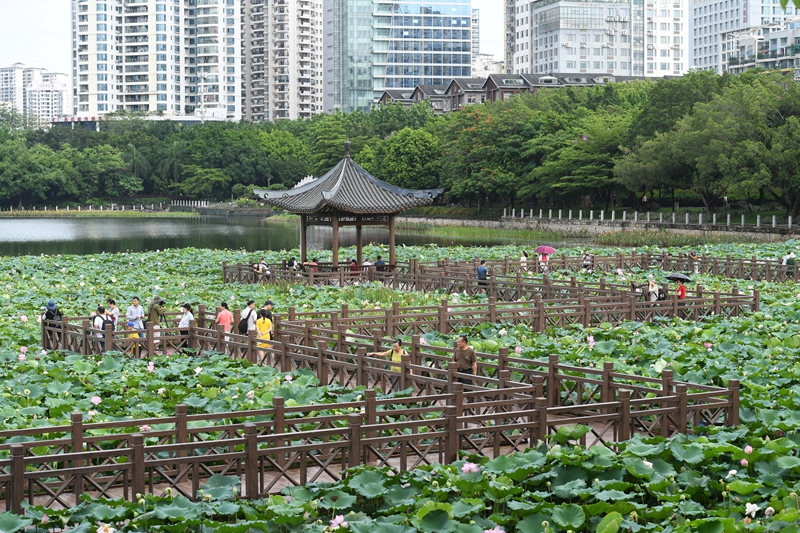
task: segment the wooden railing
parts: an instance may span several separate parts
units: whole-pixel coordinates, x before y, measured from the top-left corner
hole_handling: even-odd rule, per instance
[[[340,479],[345,468],[361,464],[388,466],[397,472],[435,461],[454,462],[459,450],[493,457],[532,446],[565,425],[585,424],[592,428],[580,444],[591,445],[624,441],[635,433],[668,436],[693,430],[693,426],[738,424],[738,381],[732,379],[726,388],[677,382],[668,368],[657,378],[616,373],[610,361],[601,368],[584,368],[561,364],[556,355],[543,362],[510,356],[505,348],[498,354],[480,354],[477,376],[460,375],[452,364],[452,349],[425,345],[416,336],[400,363],[367,356],[367,349],[390,342],[381,336],[342,335],[318,328],[313,331],[311,345],[294,344],[288,334],[280,341],[270,342],[255,361],[289,371],[308,369],[324,384],[374,387],[353,402],[286,407],[282,398],[274,397],[272,409],[195,415],[180,404],[171,417],[86,424],[80,413],[73,413],[70,425],[0,431],[0,450],[11,454],[0,462],[0,493],[5,496],[6,508],[19,512],[23,501],[70,508],[81,494],[134,500],[136,494],[163,494],[167,488],[193,499],[203,479],[214,473],[241,476],[245,498],[261,498],[285,486]],[[375,386],[389,392],[409,391],[410,397],[379,398]],[[474,379],[470,386],[457,382],[458,377]]]
[[[744,258],[699,256],[696,260],[685,254],[676,256],[668,255],[638,254],[634,252],[630,254],[617,253],[611,256],[593,256],[587,264],[581,256],[552,255],[546,263],[539,262],[533,254],[523,267],[517,259],[487,260],[486,265],[492,278],[502,276],[504,284],[519,274],[524,278],[556,271],[579,272],[587,268],[595,272],[615,274],[621,270],[627,278],[630,270],[635,268],[645,270],[657,268],[667,272],[683,272],[689,274],[708,274],[734,279],[758,280],[781,282],[789,281],[800,282],[800,265],[783,265],[781,259],[771,258]],[[271,265],[269,278],[255,274],[249,265],[222,263],[223,279],[225,283],[239,282],[246,283],[273,283],[284,282],[342,286],[370,281],[380,280],[395,287],[415,286],[425,288],[425,284],[435,284],[435,288],[446,288],[451,282],[451,278],[468,280],[470,285],[477,286],[476,271],[479,262],[478,258],[467,261],[451,261],[446,259],[435,262],[423,262],[413,259],[406,263],[386,266],[384,271],[378,271],[375,266],[359,267],[359,271],[352,271],[349,265],[320,264],[316,271],[287,268],[286,263]],[[425,281],[415,283],[413,279]],[[438,278],[438,285],[433,281]],[[643,277],[639,282],[644,283]]]
[[[291,306],[286,315],[274,315],[275,339],[285,334],[301,338],[307,343],[316,327],[344,334],[347,330],[370,335],[377,329],[387,336],[434,333],[449,334],[486,322],[518,325],[522,324],[539,333],[549,328],[581,324],[585,327],[606,323],[617,324],[628,320],[646,322],[661,318],[681,318],[695,321],[714,316],[732,317],[759,310],[760,298],[758,290],[749,295],[739,294],[736,288],[730,294],[706,292],[699,286],[680,301],[674,294],[666,300],[651,302],[642,301],[640,294],[609,289],[603,284],[571,284],[562,282],[538,284],[530,301],[497,301],[491,296],[486,304],[459,304],[453,299],[443,299],[438,306],[401,307],[395,302],[390,309],[371,309],[351,310],[346,304],[337,310],[299,312]],[[186,348],[204,351],[213,350],[228,353],[233,357],[256,361],[258,357],[258,340],[253,336],[224,331],[215,321],[216,316],[201,305],[195,320],[188,329],[176,327],[178,317],[172,313],[159,329],[148,322],[146,330],[138,331],[140,338],[130,338],[131,332],[92,328],[91,317],[62,317],[62,321],[43,321],[41,342],[44,349],[63,349],[86,355],[112,351],[125,353],[135,357],[146,357],[156,353],[170,353]],[[233,323],[238,324],[241,311],[235,310]],[[552,299],[542,299],[542,294],[549,295]],[[509,289],[506,295],[516,294]]]

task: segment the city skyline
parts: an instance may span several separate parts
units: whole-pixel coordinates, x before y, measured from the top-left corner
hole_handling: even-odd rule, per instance
[[[0,25],[0,67],[6,67],[18,62],[30,67],[43,68],[52,72],[71,73],[70,57],[71,51],[70,0],[4,0],[4,16]],[[493,54],[499,61],[503,56],[503,16],[501,8],[503,0],[472,0],[472,9],[480,9],[481,25],[481,53]],[[37,28],[31,28],[30,20],[37,20]]]

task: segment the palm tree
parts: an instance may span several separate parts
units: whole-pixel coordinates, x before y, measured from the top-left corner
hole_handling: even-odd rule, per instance
[[[144,181],[147,176],[149,175],[151,167],[149,162],[145,156],[130,142],[125,153],[125,159],[128,164],[128,170],[134,175]]]
[[[187,152],[187,143],[183,140],[175,140],[167,149],[166,153],[159,164],[160,173],[163,181],[160,185],[165,192],[170,188],[175,189],[180,182],[182,177],[182,170]]]

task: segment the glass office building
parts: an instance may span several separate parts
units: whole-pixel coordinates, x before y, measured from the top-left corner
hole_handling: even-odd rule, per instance
[[[327,113],[337,110],[348,112],[358,109],[368,111],[386,88],[412,88],[420,84],[441,85],[456,77],[471,77],[472,0],[439,0],[434,2],[422,0],[393,1],[389,0],[332,0],[324,14],[325,36],[325,79],[324,109]]]

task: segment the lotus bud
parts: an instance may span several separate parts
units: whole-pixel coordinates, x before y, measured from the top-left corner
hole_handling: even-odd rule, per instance
[[[766,517],[770,517],[774,515],[775,513],[775,512],[774,508],[770,506],[765,509],[765,515]]]

